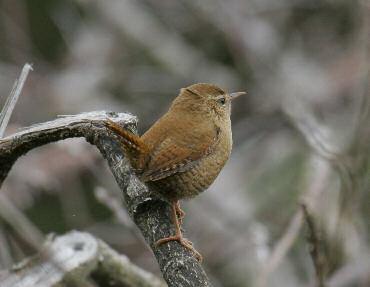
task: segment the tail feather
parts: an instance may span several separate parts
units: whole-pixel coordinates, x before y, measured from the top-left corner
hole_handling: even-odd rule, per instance
[[[143,142],[139,136],[133,133],[128,130],[121,127],[121,126],[109,119],[107,119],[106,126],[116,134],[120,136],[121,143],[124,150],[126,154],[130,159],[135,168],[141,169],[143,164],[140,162],[144,160],[143,155],[148,154],[148,149],[147,145]]]

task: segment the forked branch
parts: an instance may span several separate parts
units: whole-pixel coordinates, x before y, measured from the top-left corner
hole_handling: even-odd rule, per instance
[[[0,185],[4,180],[15,161],[21,156],[38,146],[72,137],[83,137],[90,143],[96,146],[106,160],[117,182],[123,193],[125,202],[131,217],[141,231],[146,241],[152,249],[157,259],[164,278],[169,286],[212,286],[200,264],[193,256],[191,252],[176,242],[170,242],[159,247],[154,247],[154,242],[175,233],[174,227],[170,219],[170,206],[155,193],[150,190],[136,177],[123,153],[118,140],[105,126],[105,121],[109,119],[135,132],[137,121],[136,117],[126,113],[98,112],[91,112],[72,116],[64,116],[52,121],[36,125],[20,132],[0,140]]]

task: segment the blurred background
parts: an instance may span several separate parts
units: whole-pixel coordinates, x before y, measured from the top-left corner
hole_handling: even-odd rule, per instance
[[[229,91],[247,91],[248,95],[239,98],[232,111],[234,149],[228,164],[209,190],[194,200],[184,203],[186,233],[204,257],[204,266],[215,286],[313,286],[315,271],[307,238],[309,232],[299,203],[305,202],[320,232],[325,273],[332,286],[370,286],[370,182],[369,59],[370,2],[352,0],[202,0],[159,1],[151,0],[0,0],[0,102],[2,106],[25,62],[32,63],[34,70],[30,75],[12,117],[7,134],[15,133],[21,127],[53,119],[58,115],[97,110],[127,111],[138,116],[140,133],[144,132],[168,107],[181,88],[196,82],[208,82],[217,84]],[[48,145],[35,150],[18,160],[1,189],[0,222],[0,270],[33,253],[30,242],[41,240],[48,233],[62,234],[72,229],[85,230],[101,238],[118,251],[125,254],[140,267],[160,275],[156,262],[122,206],[122,196],[105,162],[95,148],[79,138]],[[22,224],[29,226],[27,232],[21,228]]]

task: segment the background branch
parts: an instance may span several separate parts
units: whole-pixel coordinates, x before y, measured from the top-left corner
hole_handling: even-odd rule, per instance
[[[4,106],[1,112],[0,117],[0,138],[2,138],[9,121],[12,113],[20,95],[24,85],[29,73],[32,69],[32,67],[30,64],[26,63],[23,68],[20,77],[16,80]]]
[[[309,233],[307,240],[309,244],[310,253],[314,266],[317,278],[317,287],[326,287],[325,281],[326,271],[326,262],[324,254],[322,247],[321,236],[313,217],[309,212],[306,204],[302,202],[301,206],[303,213],[304,217],[308,227]]]
[[[73,231],[65,235],[57,237],[50,236],[45,242],[40,253],[30,259],[25,260],[17,266],[10,270],[0,274],[0,282],[2,287],[50,286],[75,286],[81,283],[81,286],[86,286],[85,280],[90,277],[101,286],[121,286],[134,287],[138,286],[145,287],[164,287],[166,284],[148,272],[143,270],[131,263],[127,257],[119,254],[110,248],[107,244],[88,233]]]

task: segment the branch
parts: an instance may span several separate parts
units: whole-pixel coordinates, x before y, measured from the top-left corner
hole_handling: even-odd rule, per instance
[[[317,278],[317,287],[326,287],[325,281],[326,273],[326,262],[323,250],[322,249],[322,242],[320,233],[317,227],[313,217],[309,212],[306,204],[302,202],[301,206],[305,220],[308,226],[309,234],[307,239],[310,246],[310,252],[311,256],[314,266]]]
[[[5,287],[51,286],[86,286],[86,280],[90,277],[101,286],[122,286],[163,287],[167,285],[150,273],[141,269],[130,262],[126,256],[119,254],[110,248],[107,244],[87,233],[72,231],[65,235],[53,238],[50,235],[44,244],[41,253],[24,261],[10,270],[0,275],[0,286]]]
[[[263,287],[267,286],[268,279],[284,258],[292,247],[300,233],[300,231],[304,223],[304,215],[302,207],[299,205],[295,213],[292,217],[285,231],[273,248],[271,254],[267,260],[258,277],[257,282],[257,287]],[[304,191],[301,200],[302,204],[310,206],[312,208],[316,206],[321,195],[324,190],[326,180],[327,180],[330,175],[330,169],[328,163],[322,160],[318,160],[317,155],[312,155],[309,165],[314,166],[312,174],[308,173],[307,181],[308,185]]]
[[[303,222],[303,213],[301,209],[298,209],[294,215],[291,219],[287,228],[283,235],[279,240],[274,247],[268,260],[266,264],[261,271],[258,277],[257,282],[257,287],[263,287],[267,286],[267,280],[270,275],[276,268],[282,260],[286,255],[294,243],[301,229]]]
[[[43,242],[44,238],[43,234],[41,232],[20,209],[18,209],[8,197],[6,194],[0,193],[0,216],[1,220],[9,224],[20,237],[24,238],[27,243],[37,252],[40,248],[40,244]]]
[[[17,102],[22,90],[29,73],[32,69],[32,67],[30,64],[26,63],[23,68],[20,77],[16,80],[3,108],[0,115],[0,138],[2,138],[4,134],[10,118],[14,108]]]
[[[153,191],[149,190],[134,174],[127,159],[123,155],[119,140],[107,130],[104,124],[107,118],[135,132],[137,120],[134,116],[125,113],[91,112],[72,116],[65,116],[56,120],[37,125],[18,133],[0,140],[0,184],[2,183],[17,158],[34,148],[48,143],[73,137],[83,137],[89,142],[97,147],[107,162],[118,184],[122,191],[129,214],[141,231],[146,241],[152,249],[157,259],[164,278],[169,286],[212,286],[199,262],[195,259],[190,251],[176,242],[169,242],[158,247],[153,246],[155,241],[174,234],[175,230],[170,218],[170,206]]]

